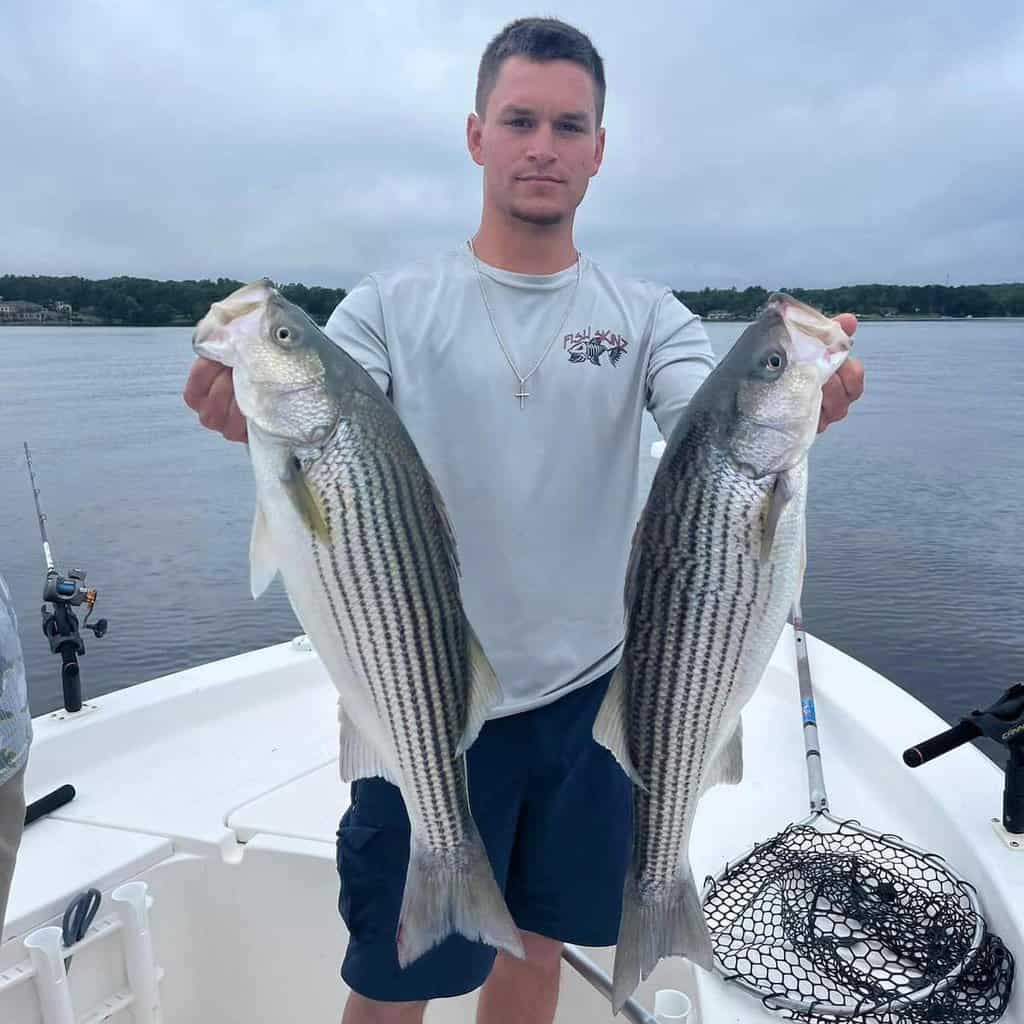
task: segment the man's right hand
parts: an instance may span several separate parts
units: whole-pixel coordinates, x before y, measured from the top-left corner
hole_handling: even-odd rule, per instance
[[[217,431],[230,441],[247,442],[246,421],[235,401],[231,368],[199,356],[193,365],[186,383],[183,395],[185,403],[197,413],[201,424],[209,429]]]

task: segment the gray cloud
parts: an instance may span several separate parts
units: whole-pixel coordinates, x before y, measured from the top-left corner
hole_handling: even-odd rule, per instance
[[[0,104],[2,119],[0,272],[171,277],[272,275],[276,279],[349,286],[364,272],[451,245],[475,229],[479,210],[479,171],[465,153],[464,132],[480,50],[503,23],[530,10],[490,1],[469,8],[444,3],[161,3],[145,0],[126,5],[95,1],[11,6],[0,25]],[[856,281],[997,281],[1023,278],[1024,200],[1018,183],[1024,160],[1024,17],[1013,3],[825,4],[788,0],[768,6],[705,0],[625,5],[573,1],[554,12],[588,31],[606,59],[609,84],[606,162],[578,216],[578,242],[610,267],[688,287],[758,283],[824,286]]]

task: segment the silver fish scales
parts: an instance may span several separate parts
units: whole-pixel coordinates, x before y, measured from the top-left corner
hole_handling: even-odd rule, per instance
[[[465,727],[468,693],[457,682],[469,677],[468,636],[459,596],[457,566],[428,479],[394,457],[407,440],[371,407],[341,424],[328,446],[304,469],[308,485],[324,514],[327,544],[309,532],[310,551],[316,565],[319,587],[350,663],[365,681],[377,715],[387,726],[401,777],[410,787],[409,810],[431,847],[448,848],[465,839],[468,824],[467,805],[450,797],[465,789],[464,765],[457,749]],[[359,776],[357,764],[342,764],[343,776]],[[348,760],[354,753],[346,743],[344,752]]]
[[[634,539],[625,594],[627,624],[623,657],[594,727],[595,738],[610,749],[634,781],[633,859],[624,885],[622,917],[615,962],[613,1002],[617,1010],[664,955],[680,954],[711,970],[714,958],[688,858],[689,840],[700,796],[714,783],[739,781],[742,774],[741,713],[763,674],[802,578],[807,453],[816,430],[822,384],[844,359],[850,343],[837,325],[787,296],[774,296],[760,321],[748,328],[693,398],[666,447]]]
[[[522,955],[520,938],[498,888],[469,807],[463,756],[501,691],[461,606],[455,541],[440,497],[395,409],[369,375],[265,280],[240,289],[213,307],[197,328],[193,345],[200,354],[232,366],[236,397],[246,418],[258,500],[249,555],[254,597],[280,572],[296,614],[339,691],[340,771],[344,779],[380,776],[399,786],[411,820],[410,857],[396,941],[399,961],[404,967],[454,931]]]

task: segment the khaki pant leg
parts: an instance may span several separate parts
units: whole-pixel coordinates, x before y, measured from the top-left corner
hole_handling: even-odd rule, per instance
[[[24,823],[25,808],[24,777],[26,770],[22,769],[0,787],[0,935],[2,931],[14,872],[15,859],[22,835]]]

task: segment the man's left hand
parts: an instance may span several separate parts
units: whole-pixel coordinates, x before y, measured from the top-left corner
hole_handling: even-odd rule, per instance
[[[818,432],[824,431],[830,424],[845,418],[852,403],[862,396],[864,388],[864,367],[861,361],[851,356],[847,358],[840,368],[825,384],[822,394],[822,403],[819,421]],[[836,319],[846,334],[852,337],[857,327],[857,318],[852,314],[846,313],[839,315]]]

